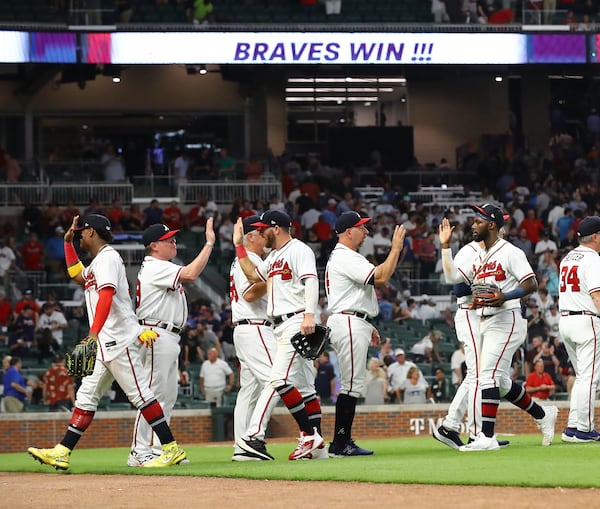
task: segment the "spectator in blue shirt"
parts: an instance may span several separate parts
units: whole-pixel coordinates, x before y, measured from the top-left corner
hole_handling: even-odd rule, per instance
[[[8,370],[4,375],[4,408],[7,413],[16,413],[24,411],[24,401],[29,398],[31,393],[27,389],[27,385],[20,371],[22,364],[21,359],[17,356],[13,356],[10,361]]]

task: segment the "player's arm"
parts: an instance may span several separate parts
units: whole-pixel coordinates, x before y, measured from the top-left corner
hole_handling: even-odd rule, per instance
[[[225,389],[226,392],[230,392],[233,391],[234,387],[235,379],[234,381],[235,376],[233,372],[228,375],[229,382]]]
[[[307,277],[302,280],[304,284],[305,308],[304,317],[300,329],[301,333],[305,335],[314,333],[316,322],[315,317],[319,296],[319,282],[317,277],[311,277]]]
[[[242,218],[239,218],[234,225],[233,239],[233,243],[235,247],[239,265],[250,282],[253,283],[262,282],[256,271],[256,266],[250,259],[247,254],[247,252],[243,243],[243,225]]]
[[[450,243],[454,229],[450,224],[447,218],[443,218],[438,228],[438,237],[440,242],[442,259],[442,266],[445,278],[447,284],[455,284],[464,282],[464,279],[457,270],[452,256],[452,252],[450,248]]]
[[[394,273],[403,247],[405,235],[405,229],[403,225],[396,225],[394,231],[391,242],[391,248],[384,262],[376,267],[374,274],[374,281],[376,286],[385,286],[389,281],[391,277]]]
[[[79,217],[78,215],[74,217],[71,225],[64,236],[64,241],[65,261],[69,275],[74,281],[80,285],[84,285],[82,274],[84,267],[78,256],[73,244],[73,240]]]
[[[242,296],[244,300],[251,303],[256,301],[263,297],[266,293],[267,287],[266,283],[262,282],[258,282],[252,284],[243,294]]]
[[[193,281],[199,276],[206,266],[215,243],[216,238],[213,227],[213,223],[214,219],[212,217],[207,220],[206,227],[206,242],[199,254],[187,265],[183,267],[180,273],[179,280],[183,282]]]
[[[497,307],[502,306],[507,300],[520,299],[533,293],[538,289],[537,279],[534,274],[520,283],[518,287],[508,292],[497,292],[494,297],[486,301],[486,306]]]
[[[600,314],[600,291],[597,291],[590,293],[590,295],[595,306],[598,311],[598,314]]]

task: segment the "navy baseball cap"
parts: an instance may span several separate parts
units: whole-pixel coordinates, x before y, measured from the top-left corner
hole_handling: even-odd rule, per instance
[[[487,203],[480,206],[473,204],[469,205],[471,209],[475,212],[477,216],[489,222],[493,222],[500,228],[504,226],[504,215],[501,209],[494,205]]]
[[[79,231],[84,230],[88,228],[92,228],[97,231],[101,232],[102,231],[111,232],[111,224],[108,218],[102,215],[96,214],[90,214],[84,218],[82,226],[74,228],[75,231]]]
[[[347,211],[342,214],[338,219],[335,224],[335,230],[338,235],[350,228],[360,226],[371,221],[371,217],[363,217],[358,213],[354,211]]]
[[[260,227],[256,226],[256,223],[260,222],[260,218],[256,215],[253,215],[248,217],[243,220],[243,230],[244,234],[247,234],[258,229]]]
[[[578,236],[581,237],[588,236],[600,232],[600,217],[596,216],[589,216],[581,221],[578,227]]]
[[[291,225],[291,220],[288,214],[282,211],[276,210],[270,210],[265,212],[260,216],[260,220],[251,225],[260,228],[266,228],[274,226],[287,227],[288,229]]]
[[[167,226],[162,224],[156,224],[147,228],[143,233],[142,238],[144,246],[148,246],[153,242],[162,241],[170,238],[177,234],[180,230],[178,229],[172,230]]]

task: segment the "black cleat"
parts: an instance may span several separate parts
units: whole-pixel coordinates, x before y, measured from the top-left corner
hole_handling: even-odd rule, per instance
[[[373,455],[374,451],[367,450],[360,447],[352,440],[349,440],[341,447],[336,446],[334,443],[331,443],[328,450],[330,457],[343,457],[362,456],[366,456]]]
[[[261,440],[257,439],[241,439],[237,441],[237,445],[252,456],[262,460],[274,460],[274,457],[267,451],[265,442]]]
[[[433,429],[432,436],[437,440],[451,448],[458,450],[462,446],[464,445],[457,431],[448,430],[443,426],[441,426],[437,429]]]

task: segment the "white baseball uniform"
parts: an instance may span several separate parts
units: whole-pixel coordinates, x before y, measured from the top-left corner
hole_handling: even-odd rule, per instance
[[[178,367],[180,331],[186,323],[188,312],[187,301],[183,287],[179,280],[182,267],[167,260],[161,260],[152,256],[145,256],[138,274],[136,292],[136,315],[143,328],[153,330],[159,334],[152,348],[144,348],[143,353],[143,362],[149,377],[149,385],[162,407],[168,424],[177,399],[179,374]],[[143,416],[138,412],[134,425],[131,450],[141,456],[149,454],[153,448],[156,455],[162,451],[160,442]]]
[[[479,367],[479,356],[481,348],[479,329],[480,320],[475,310],[471,309],[472,299],[471,295],[457,297],[457,310],[455,314],[455,330],[458,340],[463,344],[467,374],[459,386],[449,408],[443,424],[446,429],[459,432],[463,416],[467,411],[467,425],[471,436],[475,438],[481,429],[481,407],[480,403],[481,393],[478,385]],[[460,249],[453,260],[455,267],[472,267],[479,258],[481,248],[478,242],[473,241]],[[450,284],[465,283],[464,277],[458,273],[450,274],[445,264],[443,265],[446,282]]]
[[[567,426],[585,432],[594,431],[594,419],[595,401],[600,371],[600,354],[598,350],[600,335],[600,320],[597,309],[590,294],[600,291],[600,258],[596,251],[584,245],[580,245],[568,253],[562,260],[560,265],[559,305],[561,312],[559,327],[561,337],[564,342],[576,375],[576,379],[571,392],[570,409]]]
[[[340,392],[357,398],[363,395],[365,388],[366,364],[373,327],[368,320],[378,315],[379,309],[374,286],[374,278],[375,266],[359,253],[342,244],[338,243],[332,252],[326,267],[325,286],[330,315],[327,323],[331,330],[330,341],[338,356],[341,376],[341,387]]]
[[[476,310],[480,320],[480,340],[481,344],[479,381],[480,389],[499,387],[501,398],[512,388],[510,369],[513,355],[526,338],[527,328],[527,321],[521,316],[520,299],[510,299],[499,307],[482,307]],[[488,249],[482,249],[475,264],[465,267],[456,266],[468,283],[484,283],[495,284],[505,294],[518,288],[522,282],[536,275],[522,250],[500,238]]]
[[[86,304],[90,326],[93,323],[100,290],[107,288],[115,289],[110,311],[105,323],[98,335],[98,353],[93,373],[83,378],[76,399],[76,407],[88,411],[95,411],[100,399],[110,387],[115,379],[133,405],[138,408],[153,400],[155,396],[149,387],[148,376],[142,362],[143,347],[137,338],[144,329],[139,325],[133,310],[124,263],[118,252],[108,244],[101,248],[88,267],[83,270],[82,275],[84,282]]]
[[[265,386],[257,402],[246,433],[247,438],[264,440],[263,432],[277,401],[273,389],[288,384],[295,386],[304,398],[315,394],[313,364],[299,355],[291,344],[291,337],[300,331],[304,312],[316,312],[318,298],[312,303],[305,303],[304,279],[317,278],[316,261],[313,251],[305,244],[298,240],[292,238],[286,244],[270,253],[267,258],[256,266],[256,272],[260,279],[267,282],[267,315],[272,318],[275,326],[276,352],[270,376],[270,386]]]
[[[247,279],[236,258],[231,265],[230,274],[230,299],[234,331],[233,336],[236,353],[240,363],[240,387],[237,397],[234,412],[234,453],[245,453],[237,444],[238,439],[242,438],[250,423],[251,414],[256,406],[259,396],[264,388],[272,394],[272,398],[275,402],[279,401],[279,395],[269,384],[270,376],[276,349],[276,341],[272,325],[267,316],[267,295],[250,303],[243,296],[254,286]],[[260,430],[257,434],[260,439],[264,439],[268,419],[262,419],[259,424]],[[261,264],[262,259],[256,254],[248,250],[248,256],[255,265]]]

